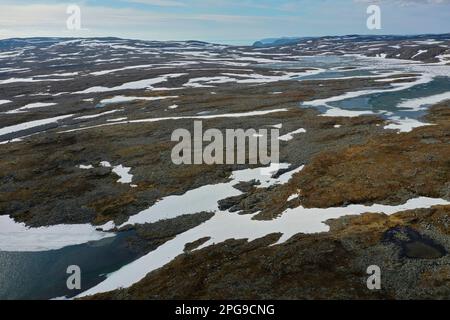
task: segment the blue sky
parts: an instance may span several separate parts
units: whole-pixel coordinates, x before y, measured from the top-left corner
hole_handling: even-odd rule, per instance
[[[116,36],[126,38],[164,40],[183,40],[192,39],[223,43],[244,44],[268,37],[341,35],[346,34],[398,34],[443,33],[450,32],[450,0],[248,0],[84,0],[80,1],[28,0],[0,0],[0,38],[35,36],[81,36],[85,37],[104,36]],[[370,4],[377,4],[381,7],[382,30],[369,30],[366,26],[367,15],[366,10]],[[81,9],[81,30],[75,31],[66,29],[66,21],[69,15],[65,12],[69,4],[77,4]]]

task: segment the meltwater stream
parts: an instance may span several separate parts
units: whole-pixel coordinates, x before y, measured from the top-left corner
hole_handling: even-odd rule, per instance
[[[403,90],[388,92],[379,92],[338,101],[330,102],[329,105],[340,109],[349,110],[364,111],[368,110],[374,113],[383,115],[387,117],[394,117],[418,119],[425,115],[428,107],[434,103],[432,98],[428,102],[422,98],[437,97],[436,102],[443,101],[445,98],[450,99],[450,79],[447,77],[436,77],[429,82],[416,85],[413,87],[408,87]]]
[[[342,56],[324,56],[302,57],[298,62],[279,63],[275,66],[279,68],[290,68],[307,67],[318,68],[314,74],[298,77],[299,81],[312,80],[337,80],[357,78],[366,78],[385,85],[380,87],[357,90],[328,98],[301,102],[302,107],[315,107],[328,116],[356,116],[364,114],[375,114],[399,124],[397,128],[394,124],[393,128],[408,131],[417,126],[425,125],[422,118],[426,113],[429,106],[450,99],[450,66],[409,61],[364,57],[356,55],[344,55]],[[389,84],[394,78],[393,76],[400,77],[405,82]],[[410,124],[402,127],[402,123]],[[414,125],[410,125],[413,121]]]

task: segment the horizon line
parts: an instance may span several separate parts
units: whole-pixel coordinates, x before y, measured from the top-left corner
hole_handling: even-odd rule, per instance
[[[449,31],[444,33],[412,33],[410,34],[406,33],[392,34],[394,33],[386,34],[346,34],[332,35],[310,36],[269,36],[256,39],[216,39],[210,40],[188,39],[179,40],[171,39],[161,40],[137,38],[128,38],[117,36],[94,36],[90,37],[80,36],[41,36],[19,37],[0,38],[0,41],[17,40],[37,39],[41,38],[50,39],[105,39],[112,38],[122,40],[145,41],[168,42],[202,42],[212,44],[226,44],[218,42],[239,42],[237,41],[245,42],[247,41],[253,44],[256,42],[267,39],[302,39],[304,38],[315,39],[331,37],[358,36],[374,37],[393,36],[435,36],[450,35]]]

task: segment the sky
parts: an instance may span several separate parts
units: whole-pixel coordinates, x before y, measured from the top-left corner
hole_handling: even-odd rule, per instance
[[[46,36],[59,37],[87,37],[110,36],[135,39],[154,40],[199,40],[211,42],[231,44],[250,44],[262,38],[340,35],[355,34],[405,34],[450,33],[450,0],[262,0],[83,0],[79,1],[29,0],[0,0],[0,39],[16,37]],[[381,10],[381,30],[371,30],[367,29],[367,6],[377,4]],[[67,20],[73,14],[67,13],[68,5],[77,5],[80,9],[81,29],[67,28]]]

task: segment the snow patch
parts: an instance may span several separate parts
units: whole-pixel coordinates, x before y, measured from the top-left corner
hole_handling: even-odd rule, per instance
[[[4,215],[0,215],[0,251],[29,252],[33,252],[55,250],[68,246],[81,244],[92,241],[97,241],[106,238],[115,236],[115,234],[102,232],[96,230],[97,227],[87,224],[59,225],[36,228],[29,228],[23,223],[15,222],[10,216]]]

